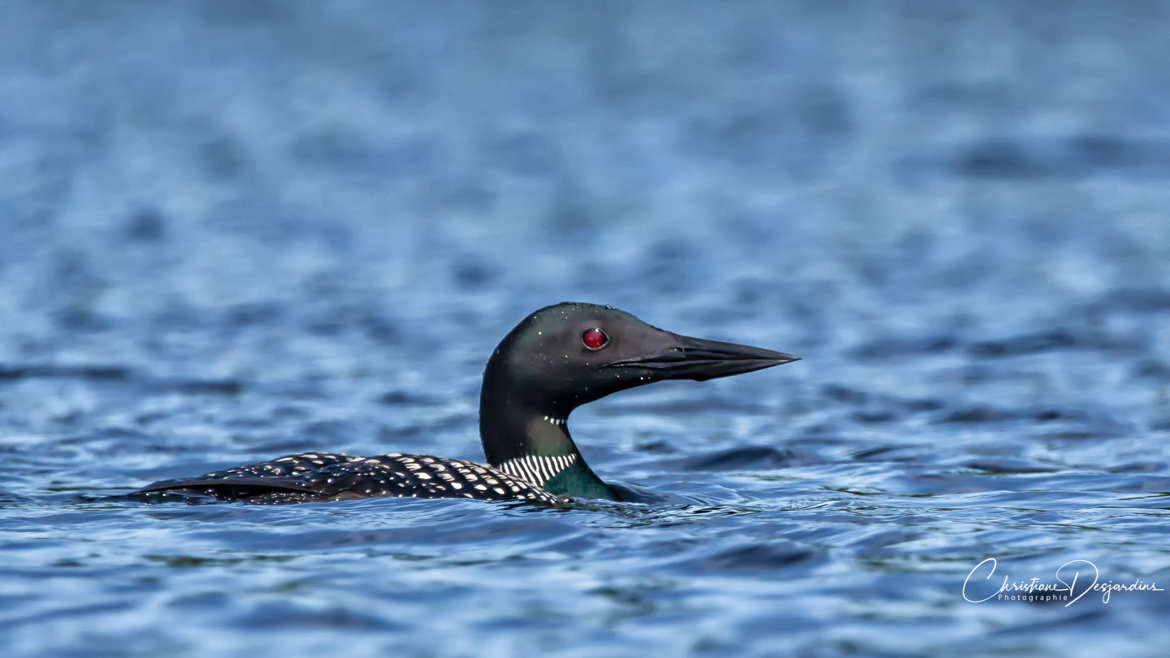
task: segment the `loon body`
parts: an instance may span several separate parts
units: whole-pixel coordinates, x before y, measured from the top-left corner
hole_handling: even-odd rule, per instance
[[[396,454],[368,457],[321,453],[304,453],[205,474],[199,477],[159,481],[140,489],[138,493],[185,492],[256,503],[297,503],[373,497],[462,497],[490,500],[516,500],[556,504],[574,498],[619,499],[619,494],[589,469],[567,430],[566,419],[573,409],[614,392],[666,379],[703,380],[748,372],[797,360],[795,356],[760,348],[677,335],[649,325],[630,314],[611,307],[580,303],[563,303],[537,310],[515,327],[496,348],[485,369],[480,402],[480,435],[488,465],[427,455]]]

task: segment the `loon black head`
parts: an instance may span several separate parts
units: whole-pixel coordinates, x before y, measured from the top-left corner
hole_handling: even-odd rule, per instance
[[[611,307],[580,303],[562,303],[537,310],[514,328],[500,343],[486,366],[481,394],[480,431],[487,460],[492,466],[536,480],[548,491],[576,497],[617,499],[617,495],[588,468],[567,431],[565,420],[574,408],[621,390],[667,379],[703,380],[744,373],[798,360],[796,356],[760,348],[683,336],[650,326],[629,313]]]

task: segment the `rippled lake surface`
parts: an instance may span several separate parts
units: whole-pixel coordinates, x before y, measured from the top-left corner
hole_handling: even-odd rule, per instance
[[[1164,655],[1170,635],[1170,66],[1166,3],[1052,3],[616,4],[588,8],[545,4],[23,2],[0,8],[0,624],[3,656],[940,655]],[[640,491],[650,503],[578,502],[565,509],[459,500],[367,500],[279,507],[139,501],[126,494],[147,483],[301,451],[416,452],[482,460],[477,429],[478,379],[495,342],[530,310],[566,299],[613,304],[665,329],[796,352],[804,361],[727,380],[661,383],[580,408],[568,422],[589,463],[606,480]],[[1053,601],[989,600],[1001,582],[1056,586],[1076,575],[1072,596]],[[1155,585],[1160,591],[1090,591],[1102,583]]]

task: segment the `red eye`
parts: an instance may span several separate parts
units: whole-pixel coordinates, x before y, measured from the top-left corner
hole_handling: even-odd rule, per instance
[[[608,343],[609,339],[607,335],[599,328],[590,328],[583,333],[582,340],[585,346],[591,350],[598,350],[602,348]]]

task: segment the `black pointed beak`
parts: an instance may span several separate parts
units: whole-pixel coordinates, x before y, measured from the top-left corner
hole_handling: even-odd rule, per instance
[[[676,379],[690,379],[699,381],[745,373],[799,360],[799,356],[740,344],[689,337],[664,332],[668,338],[666,346],[647,355],[624,359],[607,364],[606,367],[629,367],[646,369],[655,380]]]

